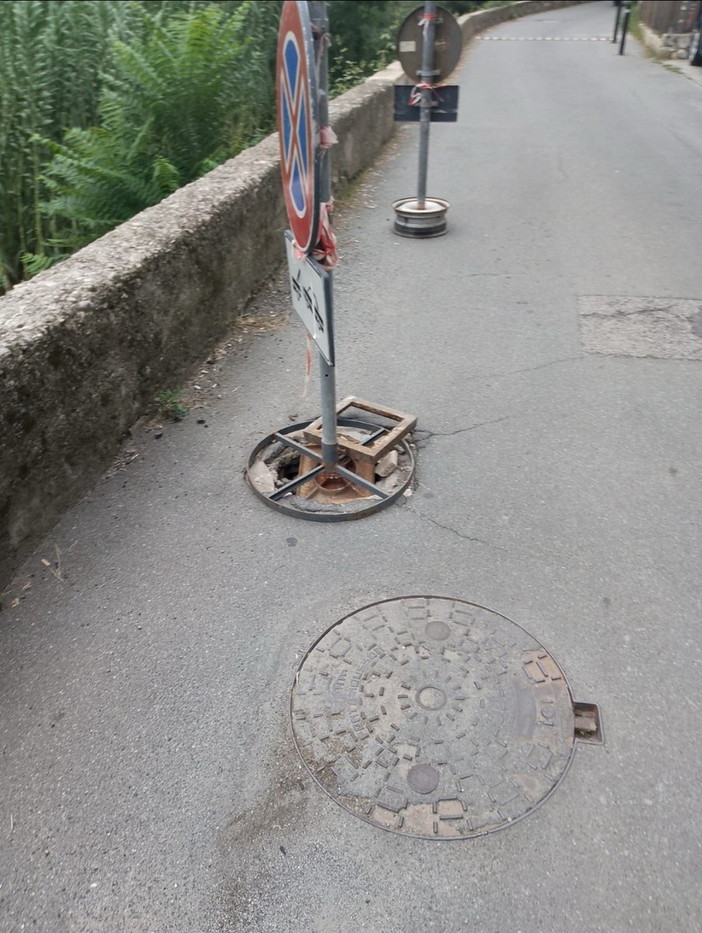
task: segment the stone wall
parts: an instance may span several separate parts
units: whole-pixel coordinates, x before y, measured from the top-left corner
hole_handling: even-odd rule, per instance
[[[463,15],[459,19],[463,34],[464,43],[468,43],[473,36],[493,26],[508,20],[577,4],[584,0],[518,0],[505,6],[486,9]]]
[[[642,23],[641,28],[644,43],[654,54],[657,58],[665,59],[688,60],[693,33],[664,33],[659,35]]]
[[[151,407],[156,393],[178,384],[227,332],[250,297],[283,259],[284,210],[279,176],[277,135],[272,136],[94,242],[57,266],[20,285],[0,300],[0,588],[67,508],[85,494],[114,457],[128,429]],[[332,157],[336,193],[371,163],[393,132],[392,112],[393,84],[402,77],[396,64],[331,103],[330,120],[339,140]],[[508,18],[570,5],[574,0],[522,0],[509,6],[468,14],[460,19],[466,42],[478,32]]]

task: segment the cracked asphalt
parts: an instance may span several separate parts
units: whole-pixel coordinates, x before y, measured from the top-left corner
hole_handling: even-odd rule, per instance
[[[0,618],[0,931],[159,933],[426,933],[697,933],[702,927],[702,820],[700,714],[702,388],[698,359],[632,355],[626,332],[600,336],[606,352],[587,352],[580,337],[580,300],[628,298],[702,299],[702,86],[646,58],[632,39],[622,57],[608,41],[615,11],[603,0],[509,22],[473,42],[460,67],[460,121],[432,127],[428,195],[450,200],[448,235],[425,241],[398,238],[392,232],[392,201],[416,193],[417,127],[402,126],[382,157],[338,207],[336,222],[342,261],[335,278],[338,396],[357,396],[417,415],[417,488],[402,503],[358,521],[331,525],[299,521],[267,508],[248,490],[242,475],[252,448],[274,429],[319,413],[317,379],[304,397],[306,339],[299,322],[279,323],[290,306],[285,278],[275,274],[230,340],[187,384],[198,405],[182,423],[136,429],[115,467],[40,546],[13,583]],[[336,620],[371,602],[414,593],[454,597],[490,607],[525,627],[559,661],[577,700],[599,703],[607,743],[578,748],[566,778],[544,806],[509,828],[479,839],[445,842],[400,837],[368,825],[334,803],[312,782],[293,747],[288,711],[294,674],[308,647]]]

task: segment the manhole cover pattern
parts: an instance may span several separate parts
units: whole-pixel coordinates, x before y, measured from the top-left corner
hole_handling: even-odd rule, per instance
[[[403,597],[373,604],[351,614],[330,628],[311,648],[297,672],[291,699],[292,727],[297,749],[313,777],[337,803],[361,818],[391,831],[427,838],[466,838],[500,829],[528,814],[551,794],[565,774],[574,751],[574,719],[572,698],[564,674],[546,650],[524,629],[498,613],[464,601],[435,597]]]

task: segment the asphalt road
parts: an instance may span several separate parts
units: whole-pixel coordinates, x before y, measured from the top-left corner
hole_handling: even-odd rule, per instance
[[[202,406],[178,424],[137,431],[119,467],[61,522],[14,582],[0,618],[0,931],[155,933],[426,933],[697,933],[702,927],[700,530],[702,234],[702,86],[647,59],[632,40],[624,57],[609,42],[614,9],[604,0],[504,24],[473,44],[462,63],[459,123],[432,127],[428,194],[450,200],[448,236],[424,242],[392,234],[392,201],[416,192],[417,129],[407,125],[337,213],[342,260],[335,282],[339,397],[352,394],[418,415],[418,485],[411,498],[360,521],[335,525],[298,521],[263,506],[246,487],[241,472],[261,437],[294,420],[318,415],[317,383],[304,398],[305,334],[296,320],[277,327],[290,306],[284,281],[274,281],[217,363],[202,364]],[[542,807],[507,829],[475,840],[427,841],[384,832],[343,810],[310,780],[292,743],[288,714],[293,675],[311,643],[338,619],[371,602],[415,593],[454,597],[490,607],[525,627],[560,662],[576,698],[601,705],[607,744],[579,747],[565,779]]]

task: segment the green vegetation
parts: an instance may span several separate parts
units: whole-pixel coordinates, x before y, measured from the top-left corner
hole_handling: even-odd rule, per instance
[[[178,422],[184,419],[188,412],[188,407],[182,400],[182,389],[164,391],[154,398],[158,408],[158,415],[165,420],[174,422]]]
[[[244,3],[230,15],[214,5],[165,20],[144,14],[142,35],[129,42],[112,41],[113,68],[104,78],[98,106],[98,127],[68,129],[62,144],[49,144],[54,156],[44,172],[51,199],[44,213],[61,229],[68,220],[72,229],[57,245],[77,248],[201,175],[271,131],[274,125],[274,94],[270,75],[275,52],[278,16],[274,3]]]
[[[282,0],[18,0],[0,0],[0,293],[25,277],[33,275],[269,134],[275,127],[275,53]],[[330,84],[332,96],[345,90],[394,58],[397,24],[420,3],[409,0],[330,0],[328,5],[333,42],[330,53]],[[459,14],[481,5],[480,0],[442,3]]]
[[[638,3],[634,2],[632,5],[630,15],[629,30],[634,38],[643,44],[644,40],[643,31],[641,27],[640,12]]]
[[[220,163],[269,131],[274,125],[273,69],[280,2],[204,2],[169,0],[3,0],[0,4],[0,291],[45,267]]]
[[[53,229],[43,214],[42,205],[46,192],[42,176],[49,155],[42,138],[59,139],[65,127],[87,125],[96,120],[99,72],[109,55],[108,33],[111,26],[119,33],[119,18],[126,19],[126,5],[110,2],[93,3],[68,0],[64,3],[0,2],[0,287],[8,287],[22,276],[21,256],[31,251],[47,258],[52,255],[51,240]]]

